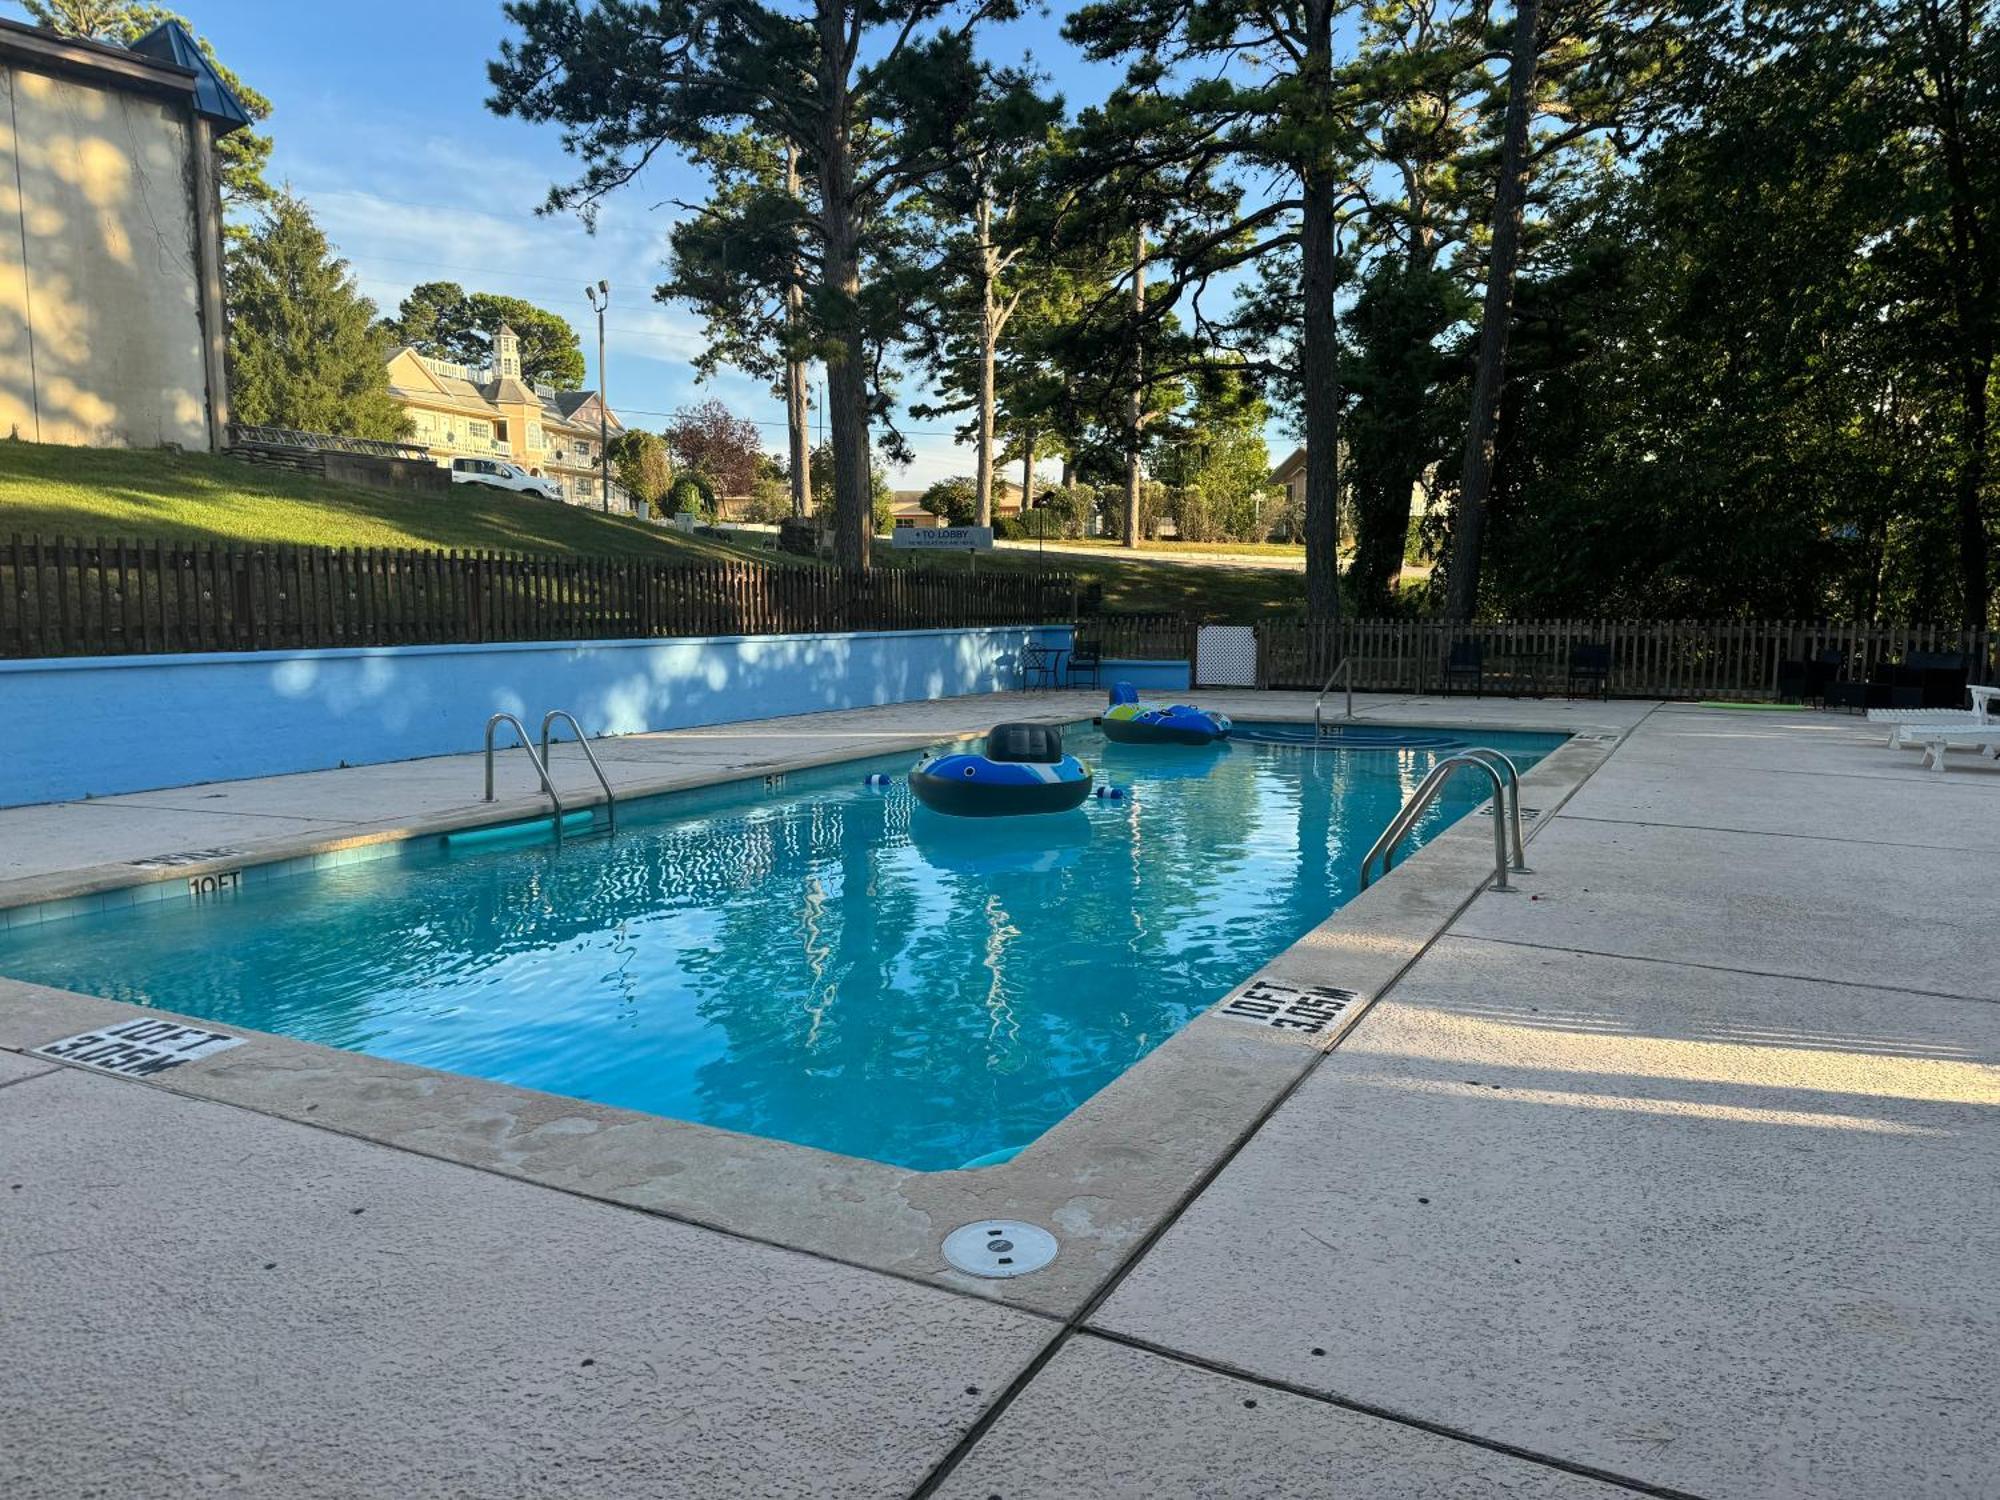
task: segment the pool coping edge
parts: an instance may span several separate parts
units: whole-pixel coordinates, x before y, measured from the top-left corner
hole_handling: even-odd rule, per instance
[[[782,1142],[371,1057],[237,1027],[256,1043],[139,1083],[238,1107],[1061,1318],[1073,1316],[1159,1224],[1165,1222],[1483,890],[1492,872],[1492,837],[1475,809],[1286,949],[1005,1164],[976,1170],[918,1172]],[[64,1035],[172,1013],[0,978],[0,1049],[24,1053]],[[986,1215],[1026,1219],[1050,1227],[1064,1247],[1053,1265],[1029,1277],[993,1282],[946,1267],[938,1247],[949,1230]],[[1568,733],[1571,737],[1523,776],[1543,815],[1527,828],[1531,840],[1620,743],[1625,730],[1525,721],[1468,728]],[[1331,1035],[1312,1037],[1245,1024],[1219,1012],[1257,983],[1342,989],[1355,997]],[[935,733],[800,758],[785,770],[863,759],[948,738]],[[520,820],[517,808],[486,804],[483,817],[428,819],[408,837]],[[659,791],[688,790],[774,773],[761,769],[746,774],[677,776]],[[1073,708],[1051,706],[1044,718],[1075,718]]]

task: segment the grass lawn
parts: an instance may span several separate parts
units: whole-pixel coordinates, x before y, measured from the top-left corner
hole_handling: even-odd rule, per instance
[[[1278,542],[1220,542],[1142,541],[1137,549],[1125,549],[1122,542],[1105,538],[1065,538],[1058,544],[1066,549],[1086,548],[1124,554],[1206,555],[1279,558],[1302,562],[1304,555],[1304,545]],[[1007,543],[1011,547],[1033,547],[1035,540],[1014,538]],[[1050,537],[1051,545],[1057,545],[1057,538]]]
[[[1167,562],[1147,562],[1119,549],[1108,549],[1104,560],[1073,554],[1049,554],[1044,568],[1032,551],[1009,550],[978,554],[977,570],[1021,572],[1058,571],[1103,584],[1105,609],[1115,612],[1178,613],[1205,623],[1250,623],[1270,615],[1293,616],[1303,612],[1305,575],[1300,571],[1239,567],[1195,567]],[[963,571],[968,565],[963,554],[940,554],[919,560],[913,553],[894,554],[885,539],[879,539],[874,554],[880,565]]]
[[[278,543],[335,547],[455,548],[689,559],[740,555],[720,543],[552,502],[460,485],[447,494],[423,495],[335,484],[216,456],[0,442],[0,539],[15,533],[52,537]]]
[[[574,507],[461,485],[444,495],[418,495],[335,484],[221,457],[132,450],[90,449],[0,441],[0,539],[21,536],[290,544],[347,547],[452,548],[687,560],[752,560],[782,565],[800,561],[772,549],[683,534]],[[1208,622],[1248,622],[1269,614],[1296,614],[1303,605],[1302,573],[1248,568],[1196,568],[1134,557],[1120,548],[1106,547],[1103,558],[1050,554],[1044,566],[1032,551],[1011,550],[980,555],[978,569],[1020,573],[1058,571],[1103,584],[1107,610],[1180,613]],[[963,570],[965,556],[897,554],[882,537],[874,553],[879,566]]]

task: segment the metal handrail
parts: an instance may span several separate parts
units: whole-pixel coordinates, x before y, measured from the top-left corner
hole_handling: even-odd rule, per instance
[[[1506,755],[1489,747],[1470,747],[1464,754],[1488,760],[1504,772],[1511,785],[1511,810],[1503,809],[1497,802],[1494,809],[1496,821],[1506,812],[1511,824],[1514,855],[1512,869],[1518,873],[1532,873],[1525,862],[1520,772],[1513,761]]]
[[[541,758],[544,765],[550,765],[551,726],[558,719],[566,721],[576,734],[578,742],[604,791],[607,827],[608,831],[615,831],[615,794],[580,725],[573,715],[562,709],[551,709],[544,717],[541,727]]]
[[[1330,675],[1316,699],[1314,717],[1316,740],[1323,731],[1323,708],[1324,700],[1335,684],[1344,674],[1346,681],[1345,718],[1349,723],[1354,720],[1351,657],[1344,657]]]
[[[1371,884],[1373,863],[1380,857],[1386,875],[1394,849],[1434,799],[1454,768],[1462,766],[1477,767],[1491,779],[1494,789],[1495,878],[1491,890],[1509,891],[1506,827],[1501,812],[1505,804],[1507,784],[1501,772],[1492,762],[1472,753],[1455,753],[1438,761],[1364,857],[1359,877],[1362,890]]]
[[[544,760],[536,751],[535,746],[522,722],[511,713],[501,712],[489,717],[485,731],[485,801],[496,801],[494,781],[495,734],[499,725],[504,722],[512,725],[518,735],[521,746],[528,755],[555,810],[556,835],[561,836],[565,810],[560,796],[555,787]]]

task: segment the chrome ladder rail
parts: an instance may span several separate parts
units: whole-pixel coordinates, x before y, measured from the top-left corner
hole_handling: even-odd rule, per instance
[[[1513,852],[1512,870],[1517,873],[1532,873],[1525,861],[1520,772],[1511,758],[1489,747],[1470,747],[1462,754],[1488,760],[1498,769],[1503,771],[1511,787],[1511,809],[1504,809],[1496,802],[1493,814],[1497,821],[1506,813],[1511,825]]]
[[[1375,862],[1380,859],[1386,875],[1396,847],[1435,798],[1455,768],[1476,767],[1491,780],[1494,792],[1495,878],[1490,890],[1510,891],[1507,830],[1508,814],[1511,810],[1516,834],[1516,868],[1525,871],[1519,838],[1518,795],[1510,809],[1508,791],[1518,788],[1518,773],[1512,785],[1495,760],[1500,760],[1512,771],[1512,763],[1495,751],[1483,749],[1452,754],[1438,761],[1364,856],[1360,873],[1360,887],[1365,890],[1372,882]]]
[[[565,720],[575,733],[579,744],[583,751],[605,794],[607,831],[615,832],[615,794],[580,725],[570,712],[553,708],[544,717],[541,727],[541,759],[544,766],[550,765],[551,728],[557,719]]]
[[[528,755],[554,808],[556,835],[561,838],[565,811],[561,798],[554,785],[544,758],[537,754],[534,743],[519,718],[510,713],[502,712],[490,716],[485,729],[485,778],[484,801],[496,801],[494,777],[495,736],[498,726],[504,722],[513,726],[518,736],[521,746]]]
[[[1314,715],[1315,739],[1319,738],[1323,732],[1323,710],[1324,700],[1337,681],[1345,677],[1345,720],[1351,723],[1354,719],[1352,677],[1352,656],[1346,656],[1333,670],[1316,699]]]

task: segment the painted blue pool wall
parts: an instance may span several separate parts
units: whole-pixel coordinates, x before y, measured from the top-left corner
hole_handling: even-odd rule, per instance
[[[1187,660],[1133,660],[1105,658],[1102,663],[1102,684],[1108,690],[1113,683],[1128,681],[1143,692],[1184,692],[1191,688],[1191,666]]]
[[[8,755],[0,759],[0,807],[478,750],[486,718],[497,711],[514,712],[534,731],[549,708],[570,709],[592,736],[692,727],[730,721],[975,694],[1018,687],[1022,649],[1031,642],[1068,647],[1069,626],[656,640],[553,642],[41,660],[0,662],[0,700],[13,733]]]

